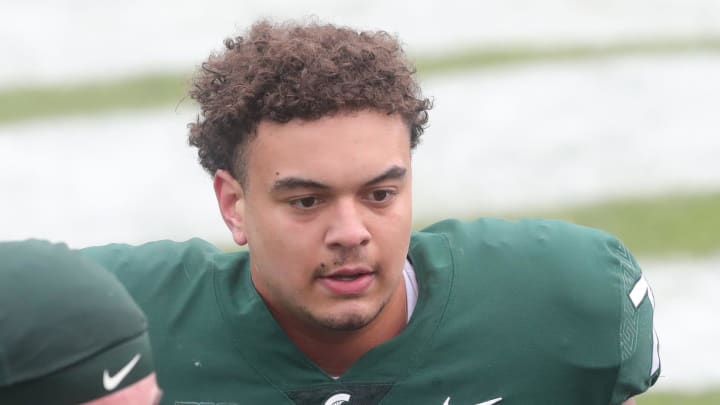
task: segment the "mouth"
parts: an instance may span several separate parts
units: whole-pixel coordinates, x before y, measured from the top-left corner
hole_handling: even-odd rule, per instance
[[[319,277],[320,282],[332,295],[347,296],[359,295],[367,291],[375,278],[375,273],[368,268],[360,267],[353,268],[347,267],[338,269],[326,275]]]
[[[362,273],[364,274],[345,275],[341,275],[329,276],[326,278],[330,278],[334,280],[341,281],[352,281],[363,276],[368,273]]]

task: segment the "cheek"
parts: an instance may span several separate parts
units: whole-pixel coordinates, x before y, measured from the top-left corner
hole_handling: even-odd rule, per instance
[[[393,234],[395,237],[409,233],[412,227],[412,207],[411,200],[408,196],[398,200],[393,209],[385,213],[381,219],[379,226],[383,228],[386,233]]]
[[[299,229],[293,228],[293,222],[289,220],[288,216],[282,208],[273,203],[266,202],[262,204],[254,204],[250,206],[246,213],[246,224],[249,244],[251,248],[258,250],[273,252],[284,251],[302,242],[303,236]]]
[[[306,272],[319,264],[317,251],[323,239],[318,237],[316,227],[308,224],[290,220],[287,216],[279,215],[269,215],[267,216],[255,216],[249,227],[249,249],[258,262],[263,264],[263,267],[270,269],[284,269],[283,274],[274,274],[273,278],[293,277],[299,273]]]
[[[386,260],[396,261],[397,257],[402,257],[402,261],[407,254],[412,226],[412,215],[409,206],[405,207],[399,207],[374,219],[371,232],[377,246],[383,253],[386,257]]]

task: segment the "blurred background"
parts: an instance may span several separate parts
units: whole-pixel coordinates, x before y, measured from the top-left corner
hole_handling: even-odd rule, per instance
[[[720,297],[714,292],[720,285],[720,82],[720,0],[454,0],[434,1],[230,0],[183,1],[27,0],[0,3],[0,239],[46,238],[79,247],[114,242],[141,243],[148,240],[202,237],[230,249],[233,243],[218,214],[209,176],[203,172],[186,142],[187,126],[198,110],[185,96],[191,74],[210,53],[221,49],[222,39],[239,34],[256,19],[314,19],[362,29],[382,29],[399,36],[417,66],[424,93],[435,101],[427,132],[414,156],[415,218],[417,228],[442,218],[549,216],[606,229],[620,236],[640,260],[657,297],[656,322],[660,338],[664,372],[652,394],[640,398],[639,404],[720,404],[720,322]]]

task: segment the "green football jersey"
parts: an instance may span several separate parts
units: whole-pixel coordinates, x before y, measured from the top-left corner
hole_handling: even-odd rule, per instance
[[[102,263],[117,275],[147,314],[159,383],[164,392],[163,404],[291,404],[314,405],[349,404],[516,405],[538,404],[559,405],[618,404],[652,386],[660,372],[656,338],[652,325],[654,298],[635,260],[619,241],[606,233],[557,221],[484,219],[473,222],[445,221],[413,234],[408,255],[419,284],[418,302],[406,328],[398,336],[366,353],[342,377],[334,379],[309,360],[289,339],[276,322],[251,282],[247,252],[225,253],[199,238],[183,242],[160,241],[139,246],[115,245],[84,249],[85,254]]]

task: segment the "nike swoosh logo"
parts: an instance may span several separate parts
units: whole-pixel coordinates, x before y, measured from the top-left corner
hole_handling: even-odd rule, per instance
[[[104,370],[103,377],[103,386],[107,391],[111,391],[115,389],[122,381],[132,370],[135,366],[139,360],[141,356],[140,354],[136,354],[128,363],[113,376],[110,375],[107,369]]]
[[[502,401],[502,397],[499,397],[494,399],[480,403],[474,404],[477,405],[492,405]],[[444,405],[449,405],[450,403],[450,397],[447,397],[447,398],[443,404]]]

